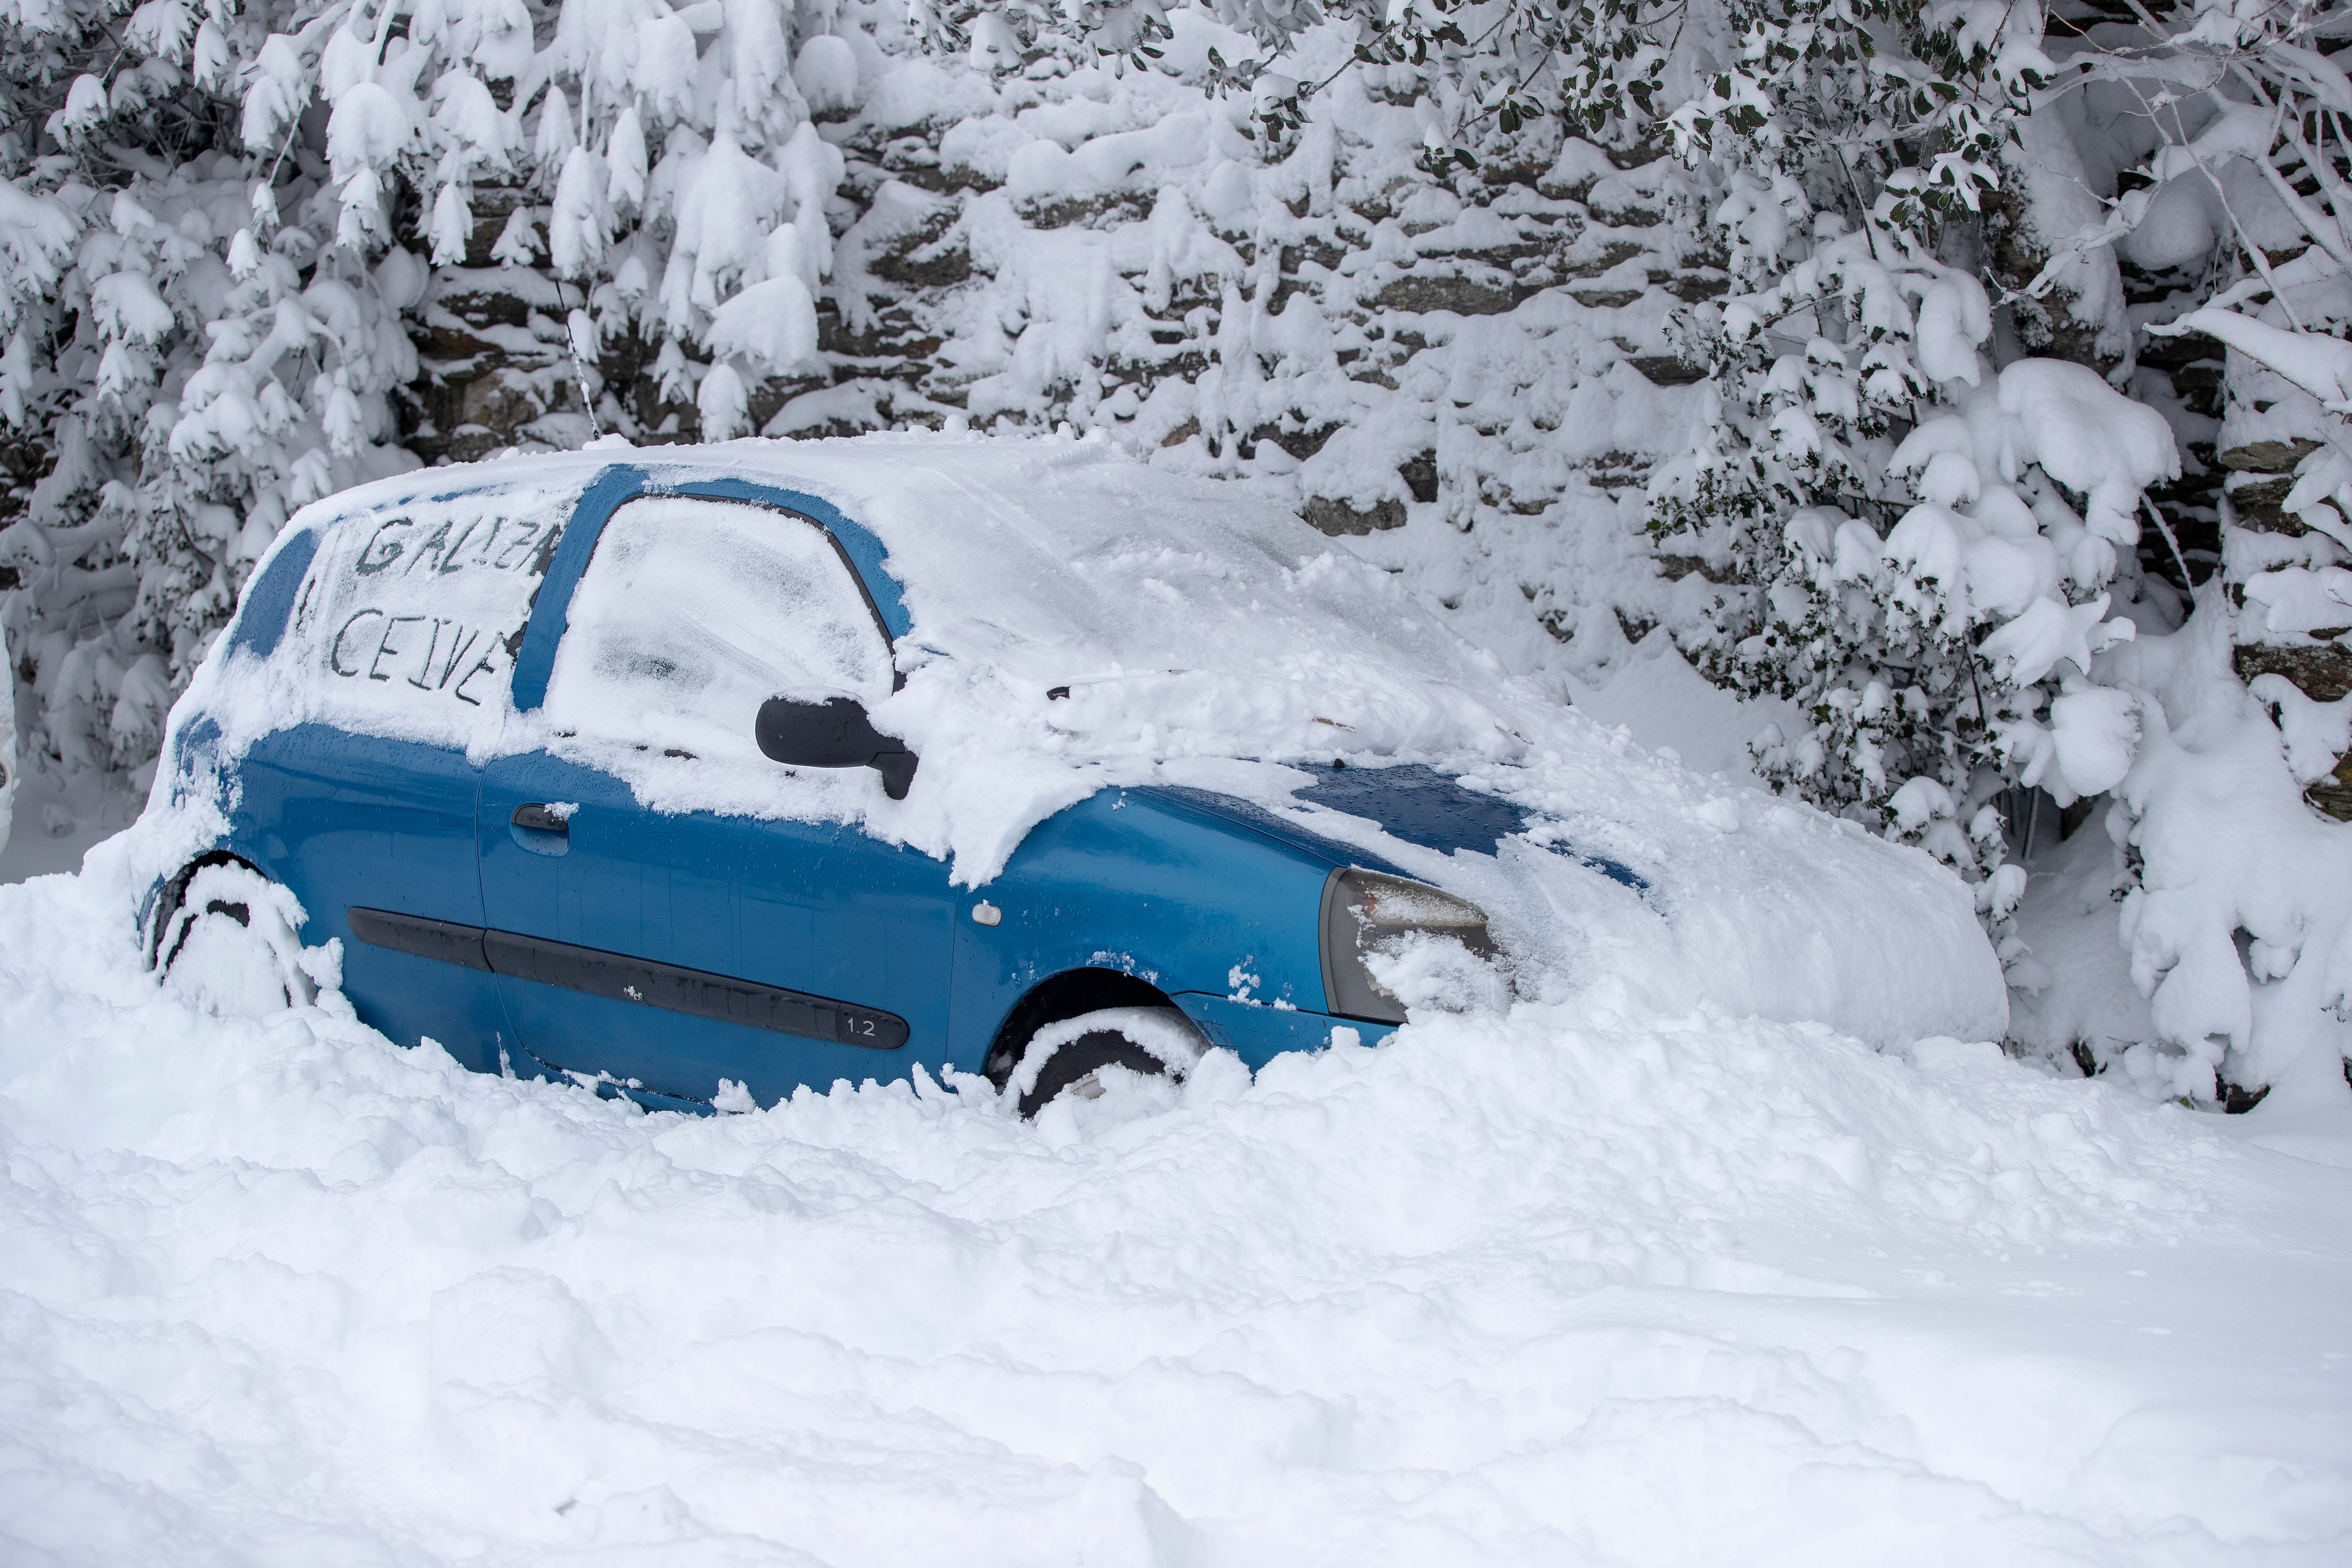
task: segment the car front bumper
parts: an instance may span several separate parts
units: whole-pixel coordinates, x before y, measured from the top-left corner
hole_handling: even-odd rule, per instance
[[[1231,1049],[1255,1073],[1274,1057],[1286,1051],[1315,1051],[1329,1046],[1335,1029],[1352,1030],[1360,1045],[1376,1045],[1394,1032],[1397,1026],[1343,1017],[1200,993],[1178,993],[1170,999],[1198,1026],[1213,1046]]]

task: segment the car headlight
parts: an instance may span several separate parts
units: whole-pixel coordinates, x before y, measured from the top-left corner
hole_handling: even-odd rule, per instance
[[[1474,903],[1420,882],[1349,867],[1333,871],[1326,882],[1321,907],[1321,958],[1327,1002],[1333,1014],[1382,1023],[1403,1023],[1405,1005],[1370,974],[1364,958],[1391,941],[1414,931],[1455,938],[1475,953],[1489,957],[1495,952],[1485,911]]]

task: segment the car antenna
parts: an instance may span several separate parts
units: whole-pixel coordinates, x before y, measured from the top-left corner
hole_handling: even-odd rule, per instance
[[[579,322],[593,325],[587,313],[588,293],[583,286],[583,305],[577,313],[567,310],[565,335],[585,412],[590,421],[594,438],[601,438],[604,433],[591,390],[580,342],[580,334],[574,326],[574,317]],[[555,280],[559,306],[564,302],[563,280],[559,277]]]

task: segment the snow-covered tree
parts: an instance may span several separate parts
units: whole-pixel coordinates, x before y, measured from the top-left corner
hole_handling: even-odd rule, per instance
[[[1703,668],[1744,694],[1792,700],[1811,720],[1799,734],[1770,728],[1756,742],[1759,772],[1772,784],[1925,847],[1978,884],[1979,907],[1999,933],[2025,879],[2006,858],[1996,796],[2010,786],[2045,787],[2063,804],[2111,789],[2129,764],[2135,726],[2129,698],[2089,689],[2095,654],[2135,630],[2113,607],[2117,575],[2134,579],[2142,489],[2179,471],[2171,435],[2159,415],[2117,394],[2090,370],[2061,360],[2021,359],[1994,373],[1980,351],[1991,334],[1990,303],[1975,278],[1937,261],[1879,209],[1857,227],[1834,212],[1805,214],[1792,188],[1742,180],[1717,215],[1748,255],[1795,242],[1804,256],[1760,290],[1729,300],[1707,322],[1723,402],[1715,444],[1659,475],[1655,531],[1727,561],[1743,587],[1726,593],[1696,640]]]
[[[597,419],[599,349],[609,337],[640,338],[667,392],[699,400],[706,434],[742,429],[745,379],[798,367],[814,351],[814,296],[832,262],[824,208],[840,160],[814,132],[803,90],[835,91],[851,46],[829,34],[830,7],[803,16],[789,0],[729,0],[675,8],[660,0],[451,0],[264,4],[150,0],[134,10],[83,0],[15,10],[0,21],[0,414],[35,458],[0,544],[15,643],[42,703],[39,747],[72,766],[133,765],[152,756],[170,698],[226,617],[245,574],[292,508],[360,479],[415,462],[399,445],[398,396],[420,368],[409,329],[434,265],[465,258],[486,191],[504,216],[493,258],[518,267],[543,259],[566,296],[586,425]]]
[[[393,448],[392,390],[415,374],[415,357],[394,315],[419,268],[333,242],[329,172],[295,137],[280,79],[289,55],[262,14],[154,0],[126,15],[104,4],[25,8],[0,25],[0,62],[12,100],[0,147],[7,233],[0,272],[0,415],[48,464],[16,490],[20,514],[0,537],[0,558],[17,579],[10,627],[43,705],[39,747],[76,766],[133,765],[152,755],[170,698],[226,614],[244,575],[293,506],[404,461]],[[251,141],[239,132],[240,93],[286,109],[285,125],[248,114]]]

